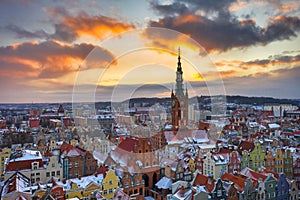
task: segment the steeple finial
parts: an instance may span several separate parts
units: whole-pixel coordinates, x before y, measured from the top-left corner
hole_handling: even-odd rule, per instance
[[[180,62],[181,58],[180,55],[181,51],[180,53],[180,47],[178,47],[178,61],[177,65],[178,63],[178,67],[177,70],[178,68],[181,72],[181,60]]]

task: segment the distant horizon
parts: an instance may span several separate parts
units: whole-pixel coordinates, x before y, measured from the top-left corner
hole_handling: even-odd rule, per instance
[[[86,104],[97,103],[121,103],[129,100],[136,99],[166,99],[171,98],[167,96],[165,97],[148,97],[142,96],[140,97],[135,97],[121,101],[113,101],[115,102],[109,101],[103,101],[87,102],[81,101],[83,102],[74,102],[75,103],[81,104],[88,103]],[[281,98],[266,96],[255,96],[237,95],[233,95],[227,94],[226,97],[228,96],[233,97],[237,97],[256,98],[270,98],[276,100],[285,100],[300,101],[300,98]],[[0,104],[12,104],[10,105],[17,104],[72,104],[73,102],[71,101],[63,101],[61,102],[57,101],[55,102],[18,102],[12,103],[0,102]],[[203,96],[204,97],[208,97],[225,96],[223,95],[215,95],[211,96],[207,95],[200,95],[196,96],[189,97],[189,99],[190,99]]]

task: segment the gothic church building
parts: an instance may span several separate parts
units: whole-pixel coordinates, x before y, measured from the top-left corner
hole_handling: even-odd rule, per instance
[[[172,89],[171,95],[172,115],[171,113],[172,121],[172,128],[173,130],[177,130],[180,128],[185,128],[188,124],[188,94],[187,85],[185,90],[184,92],[183,86],[184,88],[183,79],[183,73],[181,64],[180,49],[178,51],[178,58],[176,76],[176,82],[175,95],[173,90]]]

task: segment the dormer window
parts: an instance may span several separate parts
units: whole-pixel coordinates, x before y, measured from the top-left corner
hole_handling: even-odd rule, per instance
[[[39,167],[39,162],[33,162],[32,165],[32,170],[37,170]]]

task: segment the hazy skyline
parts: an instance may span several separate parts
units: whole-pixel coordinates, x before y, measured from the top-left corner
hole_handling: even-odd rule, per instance
[[[165,97],[170,95],[170,90],[174,87],[177,58],[177,47],[181,47],[182,62],[185,85],[190,91],[190,96],[217,94],[256,96],[269,96],[279,98],[300,98],[299,80],[300,68],[300,1],[258,0],[237,1],[233,0],[163,1],[154,0],[136,1],[132,0],[92,1],[36,1],[32,0],[4,1],[0,3],[1,18],[0,23],[0,70],[1,103],[36,102],[72,102],[73,85],[77,85],[81,92],[81,97],[89,96],[97,101],[118,100],[141,96]],[[163,29],[152,29],[148,27],[155,27]]]

